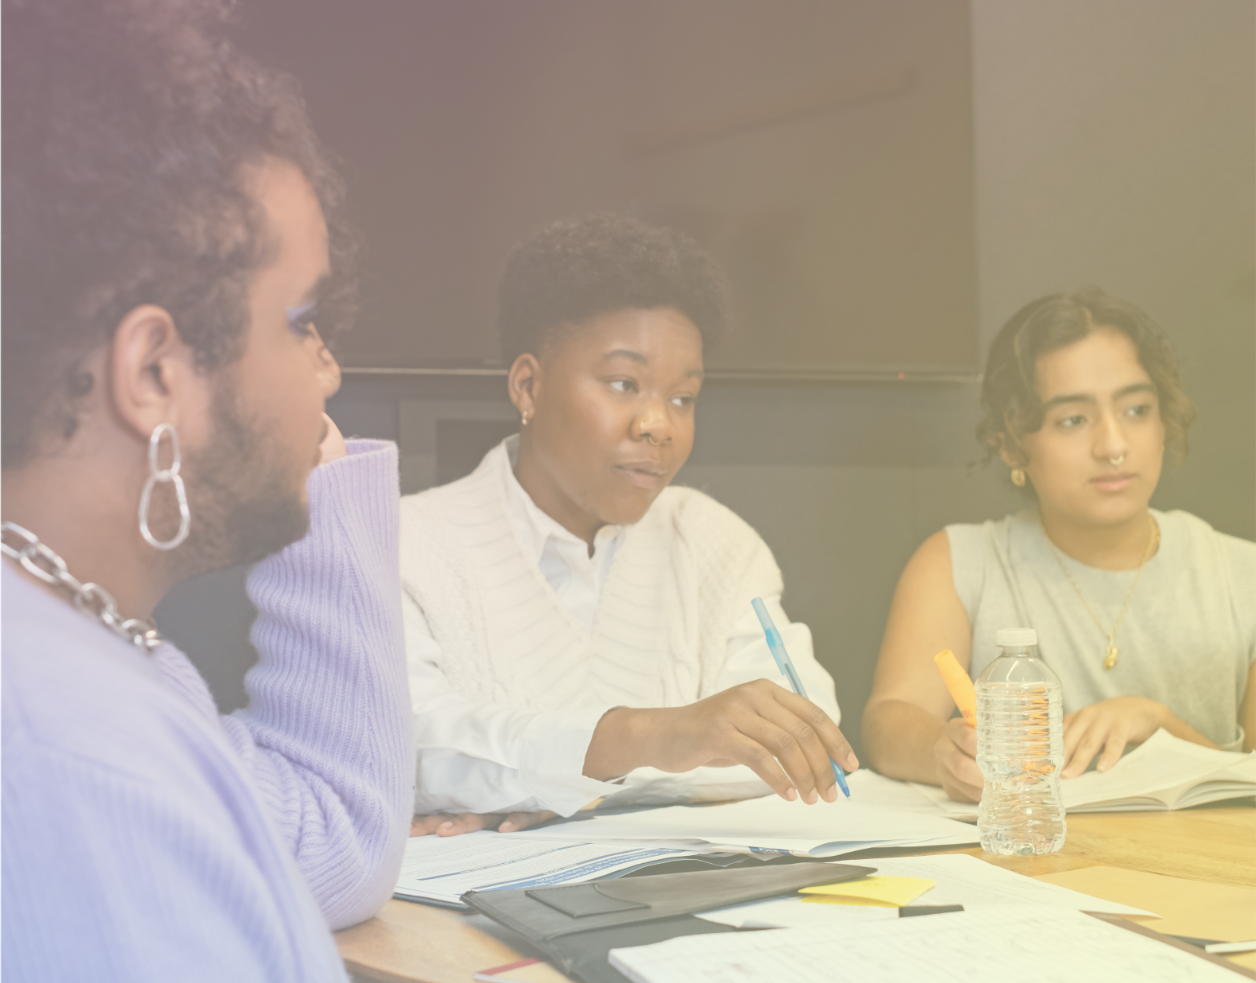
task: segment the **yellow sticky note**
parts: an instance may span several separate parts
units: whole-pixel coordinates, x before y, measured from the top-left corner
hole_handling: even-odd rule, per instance
[[[832,904],[900,907],[909,904],[934,886],[936,882],[928,879],[912,877],[873,876],[863,879],[834,884],[802,888],[801,893],[815,896],[803,899],[810,902]]]

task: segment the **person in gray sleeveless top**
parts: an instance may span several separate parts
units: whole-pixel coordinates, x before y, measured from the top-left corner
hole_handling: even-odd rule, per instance
[[[892,777],[939,784],[955,799],[978,801],[982,789],[974,730],[959,717],[931,657],[949,647],[974,679],[997,656],[996,631],[1008,627],[1036,628],[1041,653],[1063,684],[1065,777],[1114,765],[1127,745],[1142,743],[1160,728],[1203,746],[1251,750],[1256,736],[1256,544],[1218,532],[1195,515],[1149,508],[1166,457],[1174,464],[1185,455],[1194,408],[1180,386],[1176,356],[1163,330],[1136,306],[1092,288],[1038,299],[1018,312],[995,338],[984,375],[979,439],[1009,467],[1012,481],[1031,501],[1023,511],[978,525],[952,525],[928,538],[909,562],[897,586],[862,727],[874,769]]]

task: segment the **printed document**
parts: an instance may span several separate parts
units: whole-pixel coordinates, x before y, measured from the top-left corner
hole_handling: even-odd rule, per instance
[[[468,891],[544,886],[573,883],[625,872],[652,864],[693,855],[695,851],[631,845],[576,843],[548,840],[528,841],[484,830],[452,837],[430,835],[409,838],[395,895],[401,899],[427,901],[464,908],[459,897]]]
[[[741,849],[775,851],[813,857],[831,857],[872,847],[880,848],[918,846],[968,845],[979,841],[974,827],[936,815],[912,813],[861,800],[858,795],[832,803],[789,802],[774,796],[710,806],[676,806],[637,812],[597,816],[510,834],[511,838],[575,840],[588,843],[609,841],[672,846],[687,843],[693,848]]]
[[[732,934],[687,936],[652,945],[610,950],[609,963],[635,983],[830,983],[839,979],[876,981],[882,983],[1006,983],[1017,978],[1042,983],[1076,983],[1080,980],[1102,980],[1106,983],[1232,983],[1236,976],[1228,969],[1153,939],[1072,910],[1018,906],[896,919],[836,921],[824,930],[786,929]]]

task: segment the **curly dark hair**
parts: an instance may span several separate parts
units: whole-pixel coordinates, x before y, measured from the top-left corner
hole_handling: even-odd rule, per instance
[[[716,262],[689,237],[668,228],[654,226],[624,215],[605,213],[554,222],[531,235],[511,251],[499,290],[498,324],[504,361],[510,364],[523,352],[539,354],[560,329],[569,329],[596,315],[625,309],[672,308],[686,316],[699,329],[705,349],[726,329],[730,297],[725,276]]]
[[[1188,453],[1188,431],[1195,418],[1195,408],[1181,386],[1178,358],[1164,329],[1133,303],[1112,296],[1092,285],[1067,293],[1053,294],[1037,299],[1019,310],[997,334],[989,353],[983,379],[981,401],[983,415],[976,436],[986,449],[987,461],[1003,447],[1023,463],[1026,459],[1021,437],[1041,428],[1045,413],[1035,385],[1036,362],[1043,355],[1079,341],[1098,329],[1114,329],[1126,335],[1135,345],[1141,363],[1155,385],[1165,432],[1166,454],[1171,465],[1179,463]]]
[[[351,315],[355,293],[352,262],[357,242],[342,218],[343,186],[313,134],[296,82],[249,60],[226,40],[229,0],[5,0],[3,10],[3,444],[0,455],[4,468],[21,467],[48,439],[75,434],[80,401],[97,384],[83,363],[106,342],[128,311],[146,302],[165,308],[205,371],[228,364],[241,353],[250,279],[271,248],[262,211],[245,185],[248,166],[273,156],[296,165],[311,183],[327,218],[333,274],[322,305],[319,329],[328,334]]]

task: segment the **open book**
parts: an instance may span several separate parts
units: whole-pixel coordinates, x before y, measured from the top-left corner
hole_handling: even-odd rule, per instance
[[[1161,729],[1143,744],[1128,753],[1107,772],[1090,771],[1061,783],[1067,812],[1157,811],[1183,808],[1235,798],[1256,796],[1256,752],[1248,754],[1210,749],[1178,738]],[[939,787],[918,784],[913,786],[951,818],[976,820],[977,805],[950,800]]]

